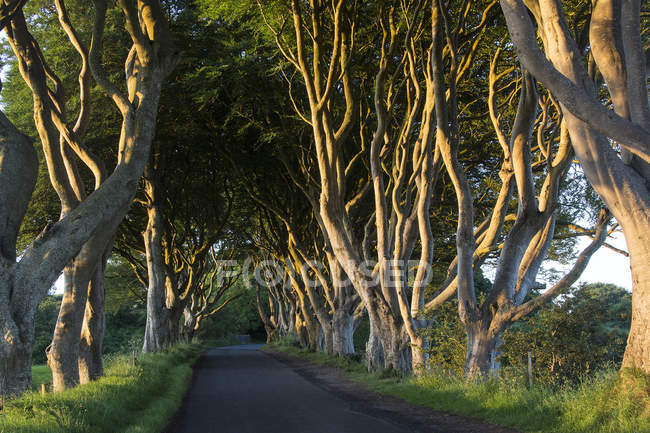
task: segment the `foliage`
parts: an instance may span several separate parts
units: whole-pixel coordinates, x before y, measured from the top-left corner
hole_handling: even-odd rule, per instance
[[[37,309],[35,317],[35,335],[33,353],[33,364],[44,364],[46,361],[46,349],[51,342],[61,303],[61,295],[53,295],[45,297]]]
[[[368,317],[364,316],[360,321],[357,328],[354,333],[354,343],[355,353],[364,353],[369,336],[370,332],[370,322]]]
[[[134,347],[141,347],[141,342],[144,331],[145,317],[145,310],[142,303],[124,303],[118,307],[106,311],[106,330],[104,340],[104,354],[114,354],[122,352],[129,352]],[[42,364],[46,362],[45,350],[51,341],[61,302],[61,295],[53,295],[45,298],[37,310],[35,322],[35,343],[33,353],[33,364]]]
[[[142,346],[146,316],[145,307],[141,304],[137,304],[129,305],[127,304],[122,306],[115,311],[106,314],[106,330],[104,340],[104,354],[128,353],[134,350],[140,350]]]
[[[211,341],[215,339],[220,339],[237,334],[250,334],[254,339],[263,341],[265,334],[256,308],[254,291],[250,290],[245,290],[244,295],[231,302],[218,313],[205,319],[198,333],[198,338],[203,341]],[[233,291],[238,291],[243,289],[236,287],[229,289]]]
[[[34,141],[39,160],[39,171],[36,187],[22,225],[17,246],[19,251],[23,249],[45,228],[46,224],[55,222],[59,219],[60,203],[50,183],[46,162],[34,123],[32,93],[20,75],[17,63],[7,39],[3,38],[0,42],[3,70],[2,91],[0,95],[3,111],[15,126]],[[38,42],[49,65],[60,79],[68,99],[67,113],[76,113],[79,105],[78,86],[78,55],[59,24],[53,2],[41,0],[27,2],[23,9],[28,20],[30,32]],[[97,86],[93,84],[90,95],[92,115],[84,142],[89,149],[106,161],[115,161],[116,144],[120,133],[121,117],[111,102],[107,104],[106,94]],[[123,50],[118,47],[127,47],[128,34],[117,31],[122,26],[114,26],[115,20],[120,19],[121,11],[109,7],[107,32],[104,41],[104,67],[108,72],[119,71],[119,78],[123,76]],[[81,38],[87,45],[94,15],[91,4],[83,1],[67,1],[66,8]],[[92,177],[82,163],[81,172],[83,179],[90,185]],[[113,162],[108,162],[107,169],[111,170]]]
[[[621,363],[631,319],[631,294],[623,289],[610,284],[593,283],[575,288],[554,303],[545,306],[537,313],[515,324],[505,333],[500,347],[502,370],[509,370],[508,374],[518,375],[523,384],[527,369],[527,352],[533,353],[535,380],[547,386],[558,386],[568,382],[574,384],[588,376],[608,368],[617,368]],[[433,369],[442,373],[462,377],[464,368],[466,338],[464,328],[458,317],[458,305],[455,299],[432,312],[433,325],[424,332],[429,341],[428,356]],[[481,297],[481,284],[478,291]]]
[[[466,340],[465,330],[458,317],[458,303],[457,298],[447,302],[432,312],[433,320],[433,325],[423,331],[427,338],[429,345],[427,351],[429,358],[430,365],[434,368],[442,372],[450,372],[462,378],[463,370],[464,372]]]
[[[107,361],[106,375],[96,382],[55,394],[38,395],[34,393],[6,402],[3,410],[0,414],[0,433],[99,433],[106,432],[143,433],[148,432],[157,433],[163,429],[181,402],[192,374],[191,367],[203,349],[201,345],[181,345],[160,353],[140,356],[135,360],[126,354]]]
[[[105,275],[105,309],[108,314],[114,313],[125,306],[129,305],[139,305],[141,309],[146,301],[146,294],[145,289],[132,271],[132,269],[126,261],[117,254],[113,254],[107,264]]]
[[[584,285],[571,291],[557,302],[545,307],[537,314],[515,325],[505,333],[502,359],[504,364],[520,370],[525,370],[528,350],[533,353],[535,378],[545,384],[556,384],[566,382],[576,383],[583,378],[605,368],[617,368],[622,360],[631,320],[631,293],[615,285],[595,283]]]

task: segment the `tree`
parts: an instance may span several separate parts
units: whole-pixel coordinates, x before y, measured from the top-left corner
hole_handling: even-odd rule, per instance
[[[161,83],[176,61],[177,55],[168,32],[166,20],[158,2],[141,2],[140,8],[147,13],[137,15],[134,2],[121,2],[127,22],[127,30],[133,42],[133,49],[127,65],[129,95],[123,95],[106,76],[101,66],[99,50],[105,22],[106,3],[98,0],[96,4],[96,17],[88,57],[90,68],[96,80],[115,102],[123,117],[122,131],[116,168],[95,191],[44,232],[26,248],[16,263],[16,236],[36,180],[36,156],[31,143],[23,136],[2,115],[2,128],[5,139],[1,146],[5,156],[0,164],[0,188],[3,203],[15,203],[14,208],[3,207],[2,214],[3,263],[0,278],[0,292],[2,308],[0,312],[0,325],[3,335],[0,345],[3,381],[0,390],[2,394],[16,394],[31,387],[31,353],[33,342],[34,313],[42,298],[63,269],[91,237],[100,235],[110,237],[111,228],[115,229],[129,207],[139,178],[146,162],[155,126],[155,120]],[[57,157],[50,162],[50,170],[64,170],[60,154],[52,145],[52,155]],[[78,152],[82,151],[72,133],[66,132],[64,146],[69,145]],[[49,111],[43,112],[44,120],[53,121],[57,114],[50,100],[45,99]],[[45,76],[35,77],[34,84],[43,87],[47,85]],[[64,377],[59,376],[54,380],[61,387],[67,386]],[[77,365],[77,357],[69,363]]]
[[[633,280],[633,307],[631,328],[622,368],[636,368],[650,374],[650,327],[648,321],[650,306],[650,243],[647,238],[650,227],[650,201],[648,164],[650,160],[650,113],[647,94],[646,56],[641,43],[640,1],[598,1],[594,5],[587,28],[582,27],[573,36],[568,23],[567,8],[558,0],[529,1],[513,0],[502,0],[501,5],[512,38],[523,66],[542,82],[559,101],[576,155],[590,183],[606,204],[621,226],[629,249]],[[600,84],[594,81],[594,66],[601,73],[615,110],[609,110],[598,96]],[[589,70],[582,62],[588,46]],[[544,52],[537,43],[537,35],[542,39]],[[588,41],[581,40],[580,34],[588,35]],[[613,145],[620,146],[619,152]]]
[[[242,146],[245,140],[237,135],[239,124],[232,120],[241,85],[231,74],[239,73],[237,64],[240,52],[237,38],[223,25],[200,22],[192,6],[180,2],[171,30],[184,49],[184,55],[161,95],[159,123],[151,157],[142,180],[142,192],[136,198],[137,203],[119,232],[116,249],[132,266],[143,285],[147,287],[148,318],[143,348],[146,352],[158,350],[175,343],[185,333],[194,334],[193,328],[201,324],[206,314],[216,314],[216,308],[229,298],[225,293],[233,280],[219,287],[211,277],[221,275],[220,264],[215,263],[216,255],[221,260],[234,259],[244,255],[244,234],[249,210],[227,160],[223,156],[229,146]]]
[[[512,72],[511,68],[499,73],[495,68],[504,45],[500,42],[489,67],[487,107],[503,157],[500,173],[501,185],[491,216],[478,225],[475,221],[473,191],[465,169],[458,156],[461,145],[469,144],[466,135],[459,125],[461,121],[458,92],[459,77],[463,71],[463,63],[456,60],[462,45],[458,38],[457,21],[463,22],[467,13],[453,8],[450,3],[446,8],[443,4],[432,5],[433,58],[432,63],[437,125],[436,141],[455,190],[458,203],[458,227],[456,233],[457,256],[449,276],[457,280],[459,314],[467,334],[465,373],[468,380],[485,376],[491,367],[494,353],[502,332],[511,324],[532,312],[571,286],[583,271],[591,256],[605,241],[610,216],[606,210],[601,211],[592,243],[581,252],[570,271],[544,294],[530,300],[525,300],[536,284],[536,277],[549,252],[555,236],[556,214],[561,195],[560,185],[572,160],[568,133],[561,117],[553,116],[549,110],[550,100],[543,101],[542,115],[538,118],[538,94],[535,81],[526,70],[522,70],[518,104],[508,140],[497,109],[497,81]],[[496,248],[499,237],[503,240],[499,248],[494,281],[484,300],[477,299],[474,286],[474,271],[485,259],[487,253]],[[517,194],[517,212],[512,217],[514,222],[506,232],[504,224],[513,192]],[[536,163],[532,160],[533,132],[537,128],[535,149],[541,154]]]

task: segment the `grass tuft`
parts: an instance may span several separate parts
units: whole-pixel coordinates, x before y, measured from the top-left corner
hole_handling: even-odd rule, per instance
[[[157,433],[163,429],[180,404],[192,374],[192,366],[204,347],[197,345],[179,345],[159,353],[140,356],[136,358],[126,355],[112,357],[106,361],[106,375],[98,381],[59,393],[42,395],[34,392],[6,402],[5,407],[0,413],[0,433],[111,433],[115,432],[134,433]],[[41,366],[37,366],[34,383],[47,383],[48,375]]]

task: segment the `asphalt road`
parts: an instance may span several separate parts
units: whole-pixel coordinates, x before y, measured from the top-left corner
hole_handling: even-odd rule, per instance
[[[211,349],[197,363],[193,384],[180,410],[165,433],[365,433],[407,433],[407,431],[387,421],[350,410],[349,404],[306,380],[284,364],[257,350],[262,345],[246,345]]]

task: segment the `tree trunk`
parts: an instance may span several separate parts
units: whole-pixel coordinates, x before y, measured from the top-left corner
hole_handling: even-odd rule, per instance
[[[163,224],[161,211],[158,207],[152,186],[148,182],[149,195],[153,197],[154,203],[150,204],[148,210],[148,222],[147,227],[143,235],[145,246],[148,275],[146,318],[143,352],[148,353],[160,350],[170,345],[173,339],[169,325],[170,317],[170,312],[167,308],[166,301],[166,273],[162,248],[162,228]]]
[[[84,322],[84,317],[91,281],[95,276],[104,247],[97,253],[98,246],[102,245],[102,234],[94,236],[84,245],[79,253],[64,270],[64,294],[52,341],[47,353],[48,365],[52,371],[54,392],[58,392],[77,385],[80,381],[79,368],[81,332]]]
[[[258,313],[261,320],[264,326],[267,337],[265,342],[268,344],[272,342],[274,335],[278,328],[274,328],[272,323],[269,317],[264,309],[262,305],[261,294],[261,289],[257,284],[256,289],[256,301]]]
[[[497,339],[489,330],[489,320],[485,325],[479,322],[466,327],[467,341],[466,356],[464,372],[466,380],[472,380],[487,377],[491,369],[492,363],[492,355],[496,347]]]
[[[382,346],[384,354],[384,367],[396,371],[396,372],[407,373],[411,372],[411,368],[412,360],[410,347],[405,342],[404,336],[399,333],[392,332],[382,340]]]
[[[373,320],[370,318],[370,331],[368,340],[366,344],[366,364],[368,371],[376,371],[382,369],[384,366],[383,348],[380,340]]]
[[[90,283],[88,297],[84,317],[84,321],[81,333],[79,364],[79,383],[84,384],[96,380],[103,375],[103,363],[102,359],[105,324],[104,304],[105,302],[105,289],[104,280],[107,260],[112,248],[108,248]]]
[[[168,305],[167,326],[169,336],[169,341],[167,345],[168,347],[177,343],[181,340],[181,322],[184,308],[181,306],[175,305],[170,309]]]
[[[0,367],[1,371],[0,390],[0,395],[5,396],[18,395],[32,388],[32,377],[31,373],[32,365],[32,343],[16,341],[10,342],[6,339],[0,340],[0,353],[2,354]]]
[[[326,354],[330,355],[334,354],[333,339],[333,330],[331,326],[325,327],[320,326],[323,337],[322,351]]]
[[[309,348],[309,335],[308,337],[306,322],[302,318],[296,309],[296,318],[295,322],[297,338],[298,343],[301,347],[305,348]]]
[[[397,372],[410,372],[411,368],[411,357],[408,337],[404,331],[400,320],[397,320],[389,313],[382,315],[379,312],[371,313],[369,308],[369,315],[375,315],[374,324],[374,331],[381,344],[381,348],[384,361],[380,368],[391,369]],[[372,365],[377,365],[374,360]],[[371,329],[373,320],[371,318]]]
[[[79,384],[79,349],[84,310],[88,289],[87,285],[85,290],[72,282],[74,271],[74,264],[70,264],[64,273],[65,287],[60,312],[57,321],[52,342],[47,352],[47,363],[52,371],[53,383],[53,391],[59,392]]]
[[[187,305],[183,311],[183,326],[182,335],[185,340],[189,342],[193,341],[195,328],[197,324],[197,318],[193,315],[190,307]]]
[[[417,338],[411,340],[411,358],[412,366],[411,366],[413,373],[417,375],[421,375],[426,372],[429,367],[428,357],[427,348],[428,350],[429,341],[422,337],[418,336]]]
[[[631,228],[623,227],[628,245],[631,261],[633,284],[632,313],[632,320],[622,367],[638,369],[650,375],[650,317],[648,313],[650,309],[650,245],[643,239],[647,237],[649,228],[635,225]]]
[[[35,308],[30,306],[20,287],[15,287],[17,274],[16,253],[16,239],[36,182],[38,170],[38,158],[30,140],[19,132],[0,111],[0,204],[0,250],[0,396],[18,394],[31,389],[31,359],[33,340],[33,316]],[[19,302],[20,311],[16,315],[14,305]]]
[[[490,372],[492,376],[497,377],[499,376],[500,365],[501,365],[499,358],[501,357],[503,353],[501,349],[503,342],[502,337],[503,333],[498,333],[500,334],[496,337],[495,346],[491,353],[490,366]]]
[[[320,323],[319,325],[318,321],[312,318],[312,319],[305,322],[306,335],[307,341],[307,346],[308,350],[313,351],[318,351],[319,347],[319,337],[321,330]]]
[[[333,353],[340,356],[345,355],[354,354],[354,343],[353,339],[354,335],[354,315],[349,313],[343,309],[336,309],[333,314],[332,327],[333,349]]]

